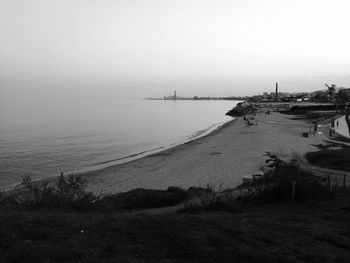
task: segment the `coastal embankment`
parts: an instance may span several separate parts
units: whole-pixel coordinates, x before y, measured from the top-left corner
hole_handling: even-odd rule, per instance
[[[265,164],[267,152],[273,153],[286,160],[302,156],[307,152],[319,150],[313,145],[317,145],[327,138],[320,133],[306,138],[302,136],[302,132],[309,132],[311,125],[306,123],[305,120],[299,119],[294,116],[277,113],[265,114],[259,113],[253,116],[257,125],[246,126],[241,117],[226,124],[221,128],[206,136],[173,148],[130,162],[105,168],[97,171],[88,172],[83,175],[88,179],[87,189],[96,193],[115,193],[128,191],[136,188],[157,189],[165,189],[170,186],[178,186],[186,188],[193,186],[205,186],[209,183],[225,187],[234,187],[241,183],[243,177],[258,172]]]

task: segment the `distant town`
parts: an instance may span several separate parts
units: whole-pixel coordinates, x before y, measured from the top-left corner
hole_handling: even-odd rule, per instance
[[[200,96],[186,97],[179,96],[176,94],[176,90],[175,90],[173,95],[165,96],[162,98],[145,98],[148,100],[246,100],[247,98],[248,97],[239,96],[221,97],[212,97],[208,96],[204,97]]]
[[[350,88],[339,87],[335,84],[330,84],[332,85],[325,84],[325,89],[321,89],[313,92],[298,92],[294,93],[284,92],[278,92],[278,83],[276,83],[274,92],[263,92],[262,94],[250,96],[238,96],[220,97],[200,96],[186,97],[178,96],[175,90],[173,95],[165,96],[162,98],[145,98],[151,100],[242,100],[252,102],[323,102],[325,103],[330,102],[330,98],[335,99],[341,102],[345,102],[350,100]]]

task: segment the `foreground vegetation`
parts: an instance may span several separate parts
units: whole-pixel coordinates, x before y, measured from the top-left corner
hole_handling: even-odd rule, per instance
[[[300,170],[294,162],[288,164],[277,161],[276,168],[267,176],[233,191],[228,189],[219,191],[210,185],[205,189],[191,188],[186,191],[176,187],[171,187],[164,191],[139,189],[122,194],[106,196],[96,196],[83,190],[84,182],[78,177],[60,178],[56,185],[45,183],[35,183],[26,177],[23,182],[27,191],[22,196],[0,198],[0,262],[350,262],[350,190],[331,187],[318,178],[307,172]],[[176,204],[184,201],[184,208],[179,211],[171,213],[151,213],[142,208],[162,207]]]
[[[336,201],[316,201],[304,203],[284,203],[257,205],[251,204],[238,213],[214,212],[203,212],[196,214],[179,213],[166,215],[161,215],[106,213],[90,213],[36,210],[5,210],[0,213],[0,262],[216,262],[350,262],[350,220],[349,193],[340,193]]]

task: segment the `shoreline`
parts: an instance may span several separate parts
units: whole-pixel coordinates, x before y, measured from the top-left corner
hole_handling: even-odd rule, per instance
[[[309,131],[309,125],[302,120],[295,119],[293,115],[287,115],[276,113],[270,115],[258,114],[254,116],[259,125],[245,127],[242,118],[237,118],[224,124],[218,129],[207,135],[197,139],[130,162],[112,166],[103,169],[82,174],[88,181],[87,190],[97,193],[115,193],[124,192],[138,188],[163,190],[170,186],[177,186],[185,189],[192,186],[199,187],[205,187],[208,183],[227,188],[233,188],[242,182],[243,177],[259,172],[265,164],[267,152],[276,154],[282,159],[301,158],[305,153],[318,150],[314,145],[320,144],[325,137],[320,135],[305,139],[301,136],[302,132]]]
[[[87,183],[86,190],[98,194],[112,194],[125,192],[139,188],[159,190],[164,190],[171,186],[181,187],[185,189],[192,187],[206,187],[207,183],[218,187],[233,188],[242,183],[243,178],[261,172],[266,165],[267,153],[275,154],[284,161],[295,159],[303,163],[307,152],[318,151],[317,145],[329,143],[328,138],[322,133],[306,138],[302,136],[302,132],[309,132],[310,124],[294,115],[275,113],[268,114],[258,113],[254,117],[258,125],[245,126],[241,116],[224,123],[209,133],[197,138],[166,149],[161,149],[154,153],[118,164],[110,165],[101,169],[86,172],[76,173],[86,179]],[[15,192],[21,190],[20,186],[9,192]],[[59,176],[48,178],[51,183]]]
[[[213,133],[217,132],[221,129],[225,128],[229,123],[233,122],[237,119],[232,117],[226,121],[221,122],[214,124],[203,130],[200,130],[193,134],[189,135],[187,139],[166,145],[132,154],[127,156],[101,162],[86,168],[81,169],[71,172],[65,172],[64,175],[66,176],[70,174],[79,175],[83,177],[91,173],[98,172],[102,170],[121,165],[130,163],[153,155],[160,154],[167,151],[181,146],[201,139],[207,136],[209,136]],[[4,189],[0,190],[0,192],[13,192],[18,191],[22,189],[21,183],[17,183],[5,187]],[[45,178],[39,179],[34,179],[33,182],[39,182],[43,180],[48,180],[50,183],[57,179],[61,175],[53,175]]]
[[[96,171],[106,168],[130,162],[156,154],[182,145],[209,135],[214,132],[222,128],[226,124],[230,122],[235,120],[235,118],[229,120],[214,124],[203,130],[198,131],[192,135],[189,135],[187,139],[169,144],[164,146],[157,147],[152,149],[146,150],[123,157],[118,158],[97,163],[90,168],[86,168],[89,170],[82,169],[78,171],[72,172],[68,172],[65,174],[72,174],[70,173],[79,174],[84,174],[89,172]]]

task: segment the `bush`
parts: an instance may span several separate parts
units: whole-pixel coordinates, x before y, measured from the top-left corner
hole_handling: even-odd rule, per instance
[[[48,180],[42,180],[34,183],[29,175],[22,178],[22,184],[26,191],[20,195],[5,198],[0,195],[0,206],[18,206],[33,209],[48,208],[71,209],[81,211],[90,211],[109,212],[126,209],[140,209],[155,208],[175,205],[187,199],[188,192],[178,187],[170,187],[166,190],[153,190],[137,189],[124,193],[103,196],[101,195],[97,196],[90,192],[84,191],[85,181],[79,176],[71,175],[65,178],[62,174],[56,182],[50,184]]]
[[[53,187],[49,186],[49,184],[48,180],[42,180],[38,182],[32,182],[31,176],[27,176],[22,178],[22,185],[28,190],[29,194],[25,196],[23,203],[26,205],[33,206],[51,206],[59,201],[57,196],[55,194],[55,190]]]
[[[241,200],[260,201],[293,201],[293,183],[295,188],[294,197],[294,201],[304,201],[314,199],[329,199],[334,197],[334,193],[324,181],[323,178],[315,176],[310,172],[300,169],[296,162],[294,161],[287,163],[277,160],[275,169],[268,174],[248,184],[244,184],[239,187],[242,193],[240,197]]]
[[[79,200],[84,198],[85,200],[86,196],[86,192],[84,191],[85,183],[80,176],[69,175],[67,179],[67,180],[61,175],[56,185],[58,190],[59,194],[69,202]]]
[[[25,188],[27,190],[27,194],[25,194],[21,204],[27,207],[34,208],[71,208],[77,210],[84,210],[90,208],[95,201],[96,201],[97,197],[90,193],[84,191],[84,187],[85,183],[80,176],[69,175],[67,179],[64,178],[63,174],[61,174],[55,187],[50,185],[48,180],[42,180],[37,182],[33,182],[30,176],[22,177],[22,184]]]

